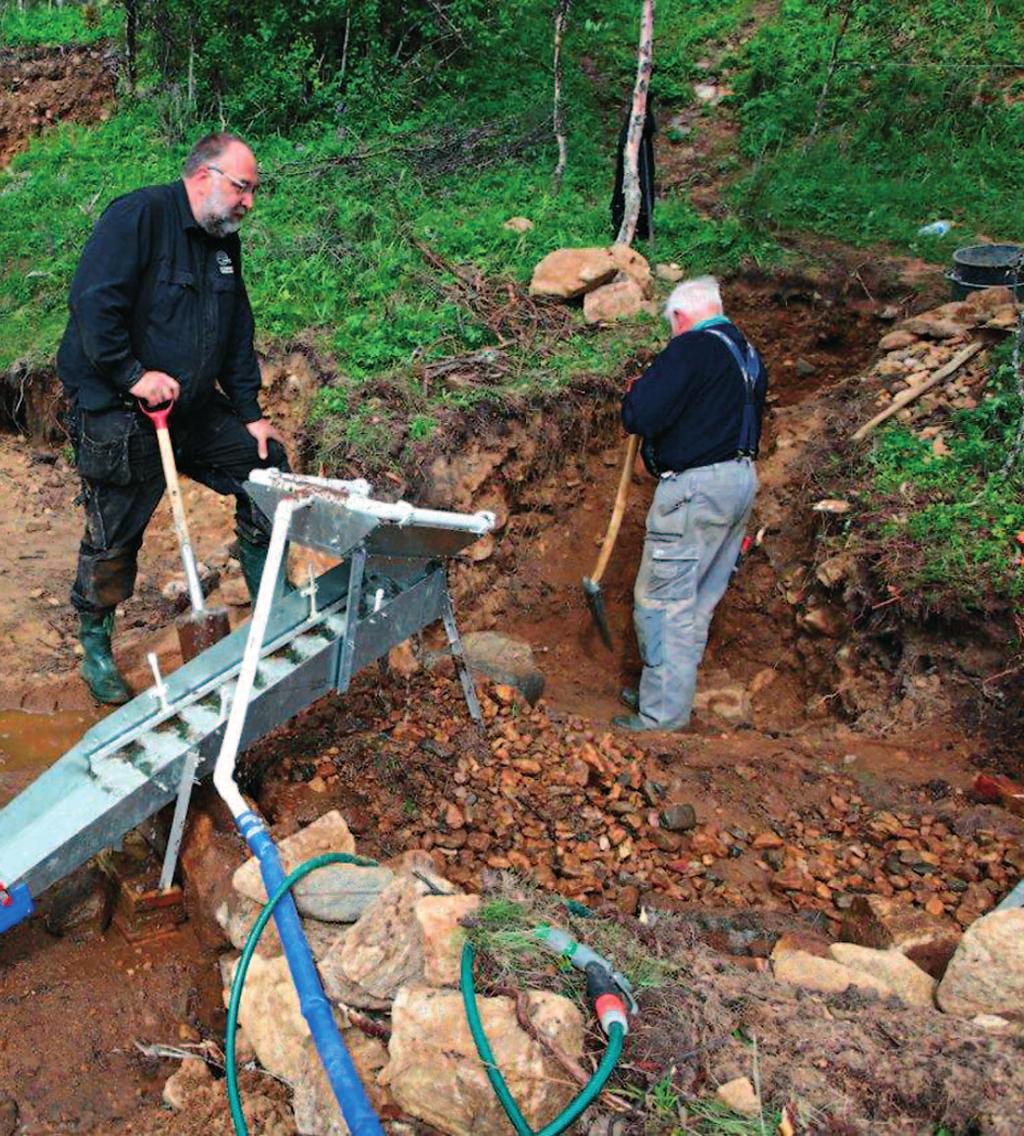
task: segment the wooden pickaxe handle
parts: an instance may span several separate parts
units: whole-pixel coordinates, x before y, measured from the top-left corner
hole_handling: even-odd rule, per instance
[[[628,492],[640,443],[640,435],[630,435],[626,444],[625,455],[616,495],[609,523],[595,567],[589,579],[595,584],[599,584],[608,564],[618,536],[624,514]]]

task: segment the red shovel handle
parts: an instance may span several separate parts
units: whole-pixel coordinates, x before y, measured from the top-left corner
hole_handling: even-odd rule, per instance
[[[137,399],[138,403],[141,410],[153,423],[156,430],[167,430],[169,417],[174,407],[174,399],[150,407],[143,399]]]

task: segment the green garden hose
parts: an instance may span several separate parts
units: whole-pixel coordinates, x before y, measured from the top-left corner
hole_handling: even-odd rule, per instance
[[[618,1007],[608,1006],[600,1014],[609,1039],[600,1064],[590,1080],[568,1107],[537,1133],[529,1126],[511,1095],[496,1063],[480,1019],[473,981],[474,950],[468,940],[462,950],[460,983],[467,1019],[477,1050],[494,1091],[519,1136],[556,1136],[571,1125],[599,1095],[615,1067],[622,1052],[626,1031],[625,1005],[606,983],[597,983],[605,990],[596,997],[597,1002],[618,1001]],[[588,969],[588,991],[592,986],[592,974]]]
[[[574,1122],[599,1095],[615,1068],[622,1051],[627,1030],[626,1005],[608,967],[595,963],[586,966],[588,988],[608,1037],[606,1050],[594,1075],[567,1108],[538,1132],[530,1128],[512,1097],[496,1063],[480,1019],[473,982],[474,950],[467,940],[462,951],[460,983],[468,1024],[491,1085],[519,1136],[556,1136]],[[225,1058],[228,1101],[236,1136],[248,1136],[237,1083],[236,1038],[239,1011],[246,974],[263,932],[277,905],[298,882],[317,869],[333,863],[343,863],[366,867],[377,866],[375,860],[344,853],[326,853],[306,861],[287,876],[265,905],[249,933],[232,980],[226,1024]]]
[[[257,920],[250,931],[233,977],[228,1008],[225,1044],[226,1077],[229,1106],[236,1136],[247,1136],[248,1131],[242,1110],[237,1082],[236,1043],[237,1020],[245,978],[252,958],[263,932],[277,905],[296,883],[318,868],[334,863],[353,864],[362,867],[377,867],[377,861],[345,853],[327,853],[311,858],[290,873],[264,906]]]

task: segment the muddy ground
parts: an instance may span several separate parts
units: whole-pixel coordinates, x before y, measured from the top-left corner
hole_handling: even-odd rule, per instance
[[[463,629],[495,628],[530,641],[548,683],[544,703],[532,712],[487,695],[488,727],[483,740],[468,726],[456,682],[444,668],[364,673],[346,698],[330,698],[253,749],[246,787],[282,834],[336,805],[346,814],[363,852],[379,856],[425,846],[454,881],[478,887],[489,869],[519,869],[559,892],[633,916],[639,908],[781,910],[835,933],[848,897],[860,893],[902,894],[915,906],[931,904],[962,923],[987,910],[1019,875],[1020,828],[999,810],[979,809],[968,792],[984,747],[961,725],[962,692],[940,666],[898,685],[871,643],[811,633],[804,624],[820,519],[810,509],[833,414],[859,397],[855,377],[875,350],[885,308],[928,304],[893,269],[866,283],[839,262],[808,277],[734,280],[727,293],[732,313],[764,350],[773,377],[755,526],[765,543],[744,562],[714,621],[701,691],[746,691],[750,712],[732,723],[705,707],[688,734],[623,740],[607,733],[618,690],[638,675],[629,604],[651,483],[637,470],[622,536],[604,585],[616,649],[607,653],[591,627],[578,583],[596,554],[619,473],[620,433],[565,435],[562,455],[537,481],[503,482],[500,467],[477,493],[484,502],[503,501],[508,517],[492,548],[454,567],[453,584]],[[152,943],[129,944],[101,915],[56,938],[37,921],[5,936],[0,953],[0,1041],[6,1090],[18,1103],[23,1132],[191,1131],[160,1107],[160,1090],[176,1062],[141,1054],[134,1041],[183,1046],[223,1038],[215,946],[196,920]],[[0,627],[7,655],[0,685],[0,797],[9,798],[99,715],[77,679],[73,622],[65,603],[79,532],[75,477],[61,448],[8,434],[0,436]],[[174,606],[162,589],[179,571],[166,503],[146,539],[138,594],[124,606],[116,649],[132,681],[148,686],[145,652],[156,649],[165,670],[177,665]],[[198,554],[219,577],[212,598],[226,600],[236,620],[247,614],[240,580],[230,558],[230,506],[200,487],[185,491]],[[693,805],[697,826],[684,842],[653,845],[634,826],[652,806],[675,802]],[[886,825],[937,861],[918,875],[893,862]],[[608,768],[573,780],[575,757],[588,746]],[[872,845],[862,863],[843,850],[857,840]],[[798,854],[772,857],[770,833]],[[430,636],[411,655],[426,659]]]

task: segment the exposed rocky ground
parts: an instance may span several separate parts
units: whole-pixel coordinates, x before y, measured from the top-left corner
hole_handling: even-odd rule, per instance
[[[738,1079],[734,1105],[750,1104],[751,1038],[757,1036],[758,1113],[786,1108],[796,1131],[920,1131],[945,1122],[949,1131],[1015,1132],[1018,993],[1006,944],[976,957],[1009,986],[935,1002],[935,985],[967,928],[976,928],[1022,873],[1021,821],[973,792],[980,747],[958,720],[964,692],[942,663],[901,675],[856,628],[855,569],[818,557],[813,541],[824,516],[808,466],[830,430],[830,404],[860,424],[883,407],[911,374],[939,369],[983,320],[977,309],[943,340],[878,317],[882,309],[819,294],[812,284],[764,280],[733,285],[736,317],[766,344],[775,378],[756,523],[765,540],[742,567],[716,619],[692,733],[635,739],[607,731],[618,688],[637,673],[629,629],[630,589],[646,501],[639,474],[606,591],[617,652],[599,647],[578,588],[602,531],[621,452],[602,417],[582,418],[581,440],[561,460],[539,459],[530,412],[485,445],[442,452],[416,475],[431,503],[497,508],[502,528],[454,569],[453,584],[468,642],[478,660],[509,632],[523,645],[520,663],[484,692],[485,733],[472,728],[457,685],[431,634],[392,653],[388,669],[361,675],[346,699],[328,699],[248,754],[243,783],[281,840],[336,809],[364,853],[385,861],[411,854],[451,890],[493,893],[507,872],[599,909],[674,969],[642,996],[629,1084],[650,1090],[669,1073],[677,1110]],[[229,1131],[217,1065],[224,1027],[216,959],[255,914],[253,898],[235,902],[226,933],[213,914],[235,893],[230,880],[244,850],[223,814],[197,803],[183,864],[190,923],[153,944],[125,944],[111,927],[105,885],[95,877],[48,921],[58,940],[35,924],[6,937],[4,1051],[16,1085],[33,1080],[39,1095],[9,1094],[25,1131],[129,1129],[145,1132]],[[2,491],[31,511],[30,530],[8,543],[9,707],[81,709],[71,623],[60,603],[77,538],[73,473],[51,446],[5,438]],[[167,516],[147,541],[140,594],[125,608],[119,649],[137,681],[146,682],[142,653],[156,645],[165,667],[174,667],[175,554]],[[292,1096],[255,1068],[242,1073],[247,1110],[266,1131],[303,1131],[331,1131],[321,1084]],[[354,1043],[373,1078],[396,1060],[380,1030],[417,1028],[423,973],[398,966],[400,981],[370,998],[370,1039]],[[62,1077],[31,1041],[72,1007],[101,1001],[118,1009],[79,1018],[105,1077]],[[228,504],[190,489],[198,548],[238,619],[246,612],[228,542]],[[902,411],[928,430],[952,400],[982,396],[982,354],[947,385]],[[438,1115],[416,1110],[421,1093],[374,1087],[393,1131],[446,1130]],[[267,369],[281,409],[300,407],[312,373],[299,358]],[[249,1017],[259,1062],[294,1083],[295,1071]],[[602,1121],[656,1128],[624,1098]],[[597,1040],[574,1004],[573,1049],[590,1052]],[[164,1089],[173,1064],[153,1043],[199,1055]],[[323,954],[351,932],[321,919],[315,938]],[[866,364],[879,333],[891,335],[876,366],[843,385],[852,365]],[[510,1044],[549,1062],[543,1047],[510,1023]],[[986,1078],[1006,1081],[1003,1111],[987,1105]],[[32,774],[31,761],[3,772],[10,792]],[[275,963],[260,981],[287,996]],[[494,1028],[516,1010],[498,995]],[[542,673],[546,697],[532,706],[513,682],[534,696]],[[980,665],[1000,669],[990,648],[979,648]],[[77,718],[66,723],[68,745],[83,728]],[[1007,1023],[971,1020],[992,1011]]]
[[[61,121],[89,123],[101,120],[106,115],[113,100],[116,74],[114,62],[105,46],[20,49],[0,48],[0,166],[5,165],[35,135]]]

